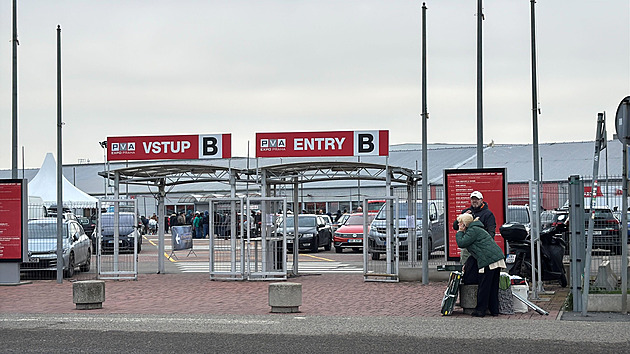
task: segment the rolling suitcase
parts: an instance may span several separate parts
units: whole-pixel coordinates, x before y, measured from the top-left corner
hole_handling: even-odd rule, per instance
[[[445,291],[444,296],[442,301],[441,312],[443,316],[451,315],[457,298],[459,286],[462,278],[463,273],[458,271],[454,271],[450,273],[448,285]]]

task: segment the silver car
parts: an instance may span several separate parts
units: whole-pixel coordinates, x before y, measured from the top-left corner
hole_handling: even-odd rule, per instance
[[[56,253],[57,245],[57,218],[43,218],[43,219],[28,220],[28,251],[29,257],[28,261],[21,264],[21,271],[53,271],[57,269],[57,257]],[[62,242],[63,254],[63,263],[64,276],[68,278],[74,276],[77,266],[82,271],[86,272],[90,270],[91,262],[91,241],[77,221],[73,220],[63,220]]]

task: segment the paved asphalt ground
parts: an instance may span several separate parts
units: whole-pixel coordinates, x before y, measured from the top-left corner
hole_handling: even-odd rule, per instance
[[[53,280],[35,280],[21,286],[0,286],[0,352],[98,352],[153,353],[159,352],[316,353],[398,352],[403,353],[434,352],[508,352],[512,353],[551,352],[630,352],[630,322],[627,315],[590,313],[587,318],[561,310],[569,289],[550,284],[545,287],[551,294],[542,296],[537,305],[550,312],[544,317],[531,310],[527,313],[473,319],[456,306],[453,316],[443,317],[439,312],[446,281],[433,280],[427,285],[417,282],[385,283],[364,281],[361,274],[328,273],[302,275],[288,280],[302,284],[303,296],[299,314],[271,314],[268,304],[268,281],[211,281],[207,273],[154,274],[154,270],[148,270],[136,280],[106,280],[106,300],[99,310],[76,310],[72,300],[72,283],[80,277],[58,284]],[[151,252],[148,248],[140,254],[149,257]]]

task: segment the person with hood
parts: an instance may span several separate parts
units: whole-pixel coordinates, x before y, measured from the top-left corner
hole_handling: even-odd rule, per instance
[[[208,211],[204,211],[202,219],[203,231],[203,238],[207,237],[209,234],[209,213]]]
[[[192,222],[195,232],[195,238],[203,238],[203,230],[202,217],[199,211],[197,211],[194,216],[193,223]]]
[[[477,260],[477,269],[471,269],[464,267],[465,272],[477,272],[479,275],[479,280],[477,296],[477,306],[471,315],[475,317],[484,317],[487,310],[493,316],[498,316],[499,312],[499,281],[501,268],[506,268],[503,252],[490,235],[485,229],[478,217],[474,218],[471,213],[465,213],[458,216],[458,231],[456,234],[456,240],[458,247],[467,249],[471,256]]]

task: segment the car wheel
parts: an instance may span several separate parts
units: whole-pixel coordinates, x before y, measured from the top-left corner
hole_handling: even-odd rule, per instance
[[[379,260],[380,258],[380,253],[372,253],[371,258],[373,260]]]
[[[326,251],[330,251],[332,246],[332,238],[329,238],[327,243],[324,246],[324,250]]]
[[[335,247],[335,252],[338,253],[342,253],[343,251],[342,247]]]
[[[74,276],[75,272],[75,264],[74,255],[72,252],[69,256],[69,260],[67,269],[64,272],[64,274],[66,278],[70,278]]]
[[[91,252],[92,251],[88,252],[88,257],[84,265],[81,266],[80,269],[83,272],[89,272],[89,271],[91,267]]]
[[[313,244],[312,242],[311,250],[313,253],[317,253],[319,250],[319,237],[317,237],[313,239]]]

